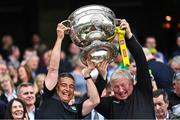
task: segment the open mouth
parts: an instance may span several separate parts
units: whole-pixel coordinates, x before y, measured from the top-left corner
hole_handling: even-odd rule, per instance
[[[23,111],[19,111],[19,110],[14,113],[16,116],[22,116],[23,115]]]

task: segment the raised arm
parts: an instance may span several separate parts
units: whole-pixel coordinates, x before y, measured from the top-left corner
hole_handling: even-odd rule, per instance
[[[93,67],[92,63],[87,61],[88,65],[87,68],[84,69],[84,75],[87,80],[86,85],[87,83],[87,93],[89,98],[83,102],[82,111],[82,115],[84,116],[88,114],[99,104],[100,100],[96,87],[91,77],[90,78],[90,73],[94,67]]]
[[[53,48],[50,60],[50,63],[48,67],[48,71],[47,75],[45,79],[45,86],[46,86],[48,90],[52,90],[56,85],[58,80],[58,72],[60,60],[60,56],[61,48],[62,41],[64,37],[64,31],[68,30],[70,28],[65,27],[62,23],[59,23],[57,27],[57,39],[55,43],[54,48]]]
[[[136,63],[137,69],[137,84],[142,91],[142,92],[146,92],[146,90],[149,90],[147,91],[152,92],[152,86],[150,78],[149,70],[148,69],[148,65],[144,54],[141,46],[136,39],[132,33],[130,29],[129,24],[125,21],[127,20],[122,20],[121,23],[120,27],[125,29],[126,31],[126,35],[127,41],[126,39],[127,46],[130,52],[134,58]]]

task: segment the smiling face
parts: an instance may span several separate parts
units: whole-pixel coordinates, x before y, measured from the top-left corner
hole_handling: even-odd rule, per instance
[[[57,92],[61,100],[66,103],[70,103],[69,102],[73,97],[74,96],[75,84],[74,80],[70,79],[72,78],[66,77],[61,77],[59,80],[59,81],[56,87]]]
[[[18,96],[19,98],[25,102],[26,106],[30,106],[34,105],[35,101],[35,95],[34,88],[31,86],[27,86],[25,87],[21,87],[20,92]]]
[[[11,114],[12,112],[12,117],[15,119],[22,119],[24,116],[24,111],[23,106],[19,101],[15,101],[12,103]]]
[[[133,81],[131,81],[125,78],[121,77],[119,79],[115,80],[112,81],[112,87],[114,92],[114,96],[119,100],[124,100],[128,98],[131,94],[133,90]]]

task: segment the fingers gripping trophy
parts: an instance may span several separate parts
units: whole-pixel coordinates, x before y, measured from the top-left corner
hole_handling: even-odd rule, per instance
[[[104,6],[98,5],[87,5],[89,6],[84,6],[74,11],[68,18],[68,19],[62,22],[65,26],[70,28],[71,29],[68,33],[67,31],[66,34],[69,34],[72,40],[78,47],[82,49],[81,55],[80,55],[82,63],[86,65],[87,65],[86,60],[88,59],[97,64],[103,61],[107,61],[110,62],[114,60],[118,54],[118,51],[116,46],[112,42],[116,35],[117,33],[118,35],[119,43],[122,57],[123,59],[124,65],[129,65],[129,61],[124,37],[125,35],[125,31],[123,30],[118,26],[121,21],[120,19],[116,19],[115,16],[114,12],[110,9]]]

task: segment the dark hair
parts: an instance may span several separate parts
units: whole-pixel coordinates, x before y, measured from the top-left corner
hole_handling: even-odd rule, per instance
[[[7,106],[5,118],[8,119],[13,119],[12,112],[12,104],[15,102],[13,101],[17,101],[22,104],[24,110],[23,117],[24,119],[26,117],[27,111],[24,103],[21,99],[17,98],[12,99],[10,102],[9,102]]]
[[[153,97],[156,97],[154,98],[161,96],[159,95],[163,95],[163,99],[165,103],[166,102],[167,104],[168,100],[168,95],[163,89],[159,89],[153,92]]]
[[[68,77],[72,79],[74,81],[75,81],[74,77],[69,73],[63,73],[59,74],[59,79],[64,77]]]
[[[69,73],[61,73],[60,75],[59,73],[58,82],[56,85],[56,88],[61,78],[67,77],[70,78],[75,82],[75,80],[73,76]]]

